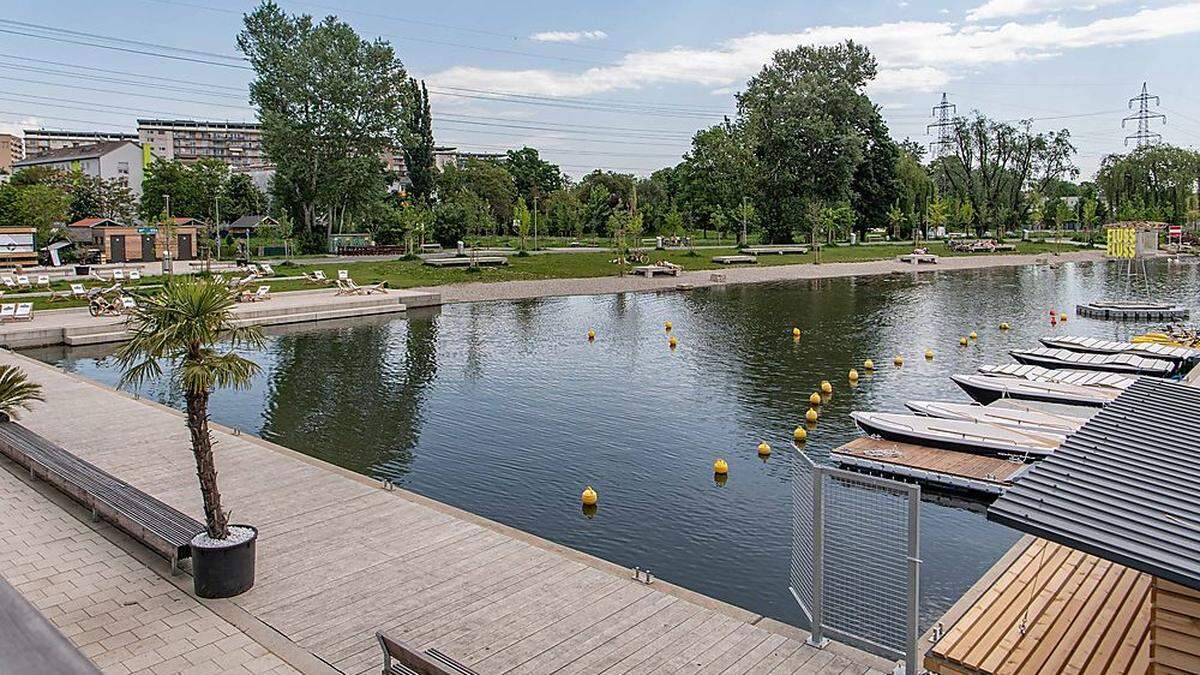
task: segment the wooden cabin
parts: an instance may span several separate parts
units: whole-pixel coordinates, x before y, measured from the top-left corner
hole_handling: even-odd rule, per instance
[[[11,265],[36,265],[38,258],[35,245],[36,228],[28,227],[0,227],[0,264]]]
[[[117,263],[161,260],[167,252],[175,260],[191,260],[197,258],[202,224],[193,218],[173,218],[169,229],[151,225],[141,226],[128,225],[109,218],[88,218],[72,223],[67,227],[74,242],[99,248],[104,261]]]

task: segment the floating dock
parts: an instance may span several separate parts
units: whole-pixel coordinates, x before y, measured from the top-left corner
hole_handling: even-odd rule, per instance
[[[1019,478],[1029,465],[1000,458],[865,437],[861,437],[831,451],[831,457],[840,464],[857,469],[909,478],[937,487],[995,496],[1001,494]]]
[[[1162,304],[1148,303],[1099,302],[1076,305],[1076,314],[1082,317],[1103,320],[1126,321],[1174,321],[1187,319],[1190,311],[1185,307]]]

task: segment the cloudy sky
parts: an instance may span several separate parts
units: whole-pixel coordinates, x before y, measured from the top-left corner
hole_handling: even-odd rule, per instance
[[[1080,149],[1078,164],[1089,177],[1104,154],[1122,150],[1127,102],[1147,80],[1169,122],[1159,130],[1170,143],[1200,147],[1200,94],[1192,66],[1200,56],[1200,1],[1050,0],[915,0],[834,2],[679,0],[639,3],[569,1],[398,3],[375,0],[319,0],[315,2],[280,2],[288,11],[340,15],[364,34],[389,39],[412,74],[426,79],[432,91],[437,142],[486,152],[532,144],[575,176],[593,167],[644,173],[677,162],[693,132],[734,111],[734,95],[776,49],[854,39],[867,45],[879,59],[881,73],[870,89],[896,138],[926,141],[931,108],[945,92],[961,113],[976,109],[999,119],[1033,119],[1037,129],[1070,128]],[[0,131],[31,127],[132,130],[137,116],[253,120],[244,97],[249,74],[235,55],[234,37],[249,3],[230,0],[125,0],[118,2],[8,0],[0,28]]]

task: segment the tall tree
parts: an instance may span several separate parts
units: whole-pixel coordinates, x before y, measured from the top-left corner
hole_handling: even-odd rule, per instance
[[[728,221],[751,189],[754,172],[754,155],[740,130],[727,119],[721,123],[698,132],[693,136],[692,147],[675,170],[675,179],[679,192],[679,204],[685,216],[694,226],[705,230],[717,227],[717,220]]]
[[[104,179],[98,176],[92,176],[75,171],[68,178],[70,189],[70,201],[68,221],[72,222],[89,217],[110,218],[125,223],[131,222],[137,210],[137,201],[128,185],[124,181]]]
[[[1123,155],[1115,154],[1106,156],[1102,161],[1096,180],[1111,218],[1121,212],[1154,210],[1162,213],[1162,217],[1174,224],[1183,224],[1189,221],[1190,200],[1200,185],[1200,152],[1168,145],[1160,145],[1140,148]]]
[[[237,44],[256,72],[249,91],[262,125],[264,150],[277,167],[273,187],[281,205],[293,214],[303,250],[319,250],[334,225],[335,213],[354,213],[360,204],[347,203],[347,198],[374,200],[378,196],[347,188],[370,184],[387,188],[384,180],[364,179],[361,172],[384,173],[383,155],[399,146],[408,81],[406,71],[389,44],[381,40],[369,41],[360,38],[350,25],[331,16],[317,23],[310,15],[287,16],[272,0],[266,0],[244,18],[244,30],[238,35]]]
[[[409,178],[412,184],[411,192],[416,201],[427,201],[431,198],[436,187],[437,172],[434,156],[434,141],[428,92],[423,80],[419,82],[414,78],[409,78],[406,90],[407,103],[403,112],[404,128],[402,139],[402,149]]]
[[[539,201],[539,212],[545,212],[540,203],[547,195],[563,187],[564,183],[563,177],[558,166],[542,159],[535,148],[524,147],[519,150],[508,150],[504,163],[514,182],[518,195],[532,206],[535,201]]]
[[[852,203],[855,213],[854,228],[859,234],[859,239],[864,241],[867,230],[874,228],[887,227],[891,220],[890,210],[894,207],[900,196],[901,186],[898,173],[898,163],[901,157],[900,147],[889,137],[887,127],[880,115],[873,109],[874,114],[866,113],[861,121],[863,125],[858,131],[864,139],[862,159],[855,169],[852,185],[853,197]]]

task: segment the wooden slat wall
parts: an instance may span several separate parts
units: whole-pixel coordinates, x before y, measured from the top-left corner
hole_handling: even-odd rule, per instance
[[[1169,675],[1200,672],[1200,592],[1156,577],[1153,582],[1152,598],[1151,651],[1152,671],[1155,675],[1164,674]]]

